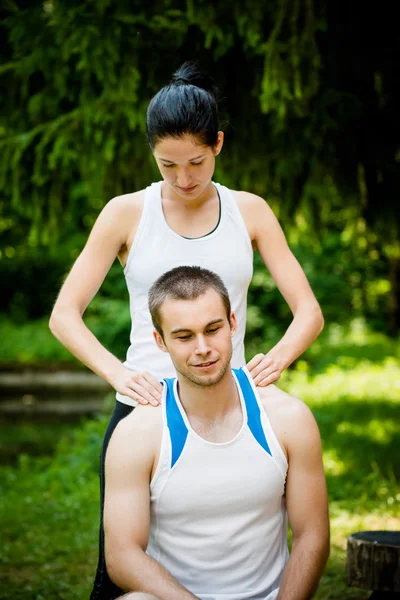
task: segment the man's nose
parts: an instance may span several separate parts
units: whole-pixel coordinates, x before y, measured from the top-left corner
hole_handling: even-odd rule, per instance
[[[196,352],[198,354],[206,354],[210,351],[210,347],[205,337],[200,335],[197,339]]]

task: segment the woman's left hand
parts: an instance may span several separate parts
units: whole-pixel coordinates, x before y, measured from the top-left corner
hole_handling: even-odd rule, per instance
[[[284,363],[278,359],[274,359],[261,353],[254,356],[247,364],[247,368],[254,381],[255,385],[258,386],[264,387],[276,381],[278,381],[284,368]]]

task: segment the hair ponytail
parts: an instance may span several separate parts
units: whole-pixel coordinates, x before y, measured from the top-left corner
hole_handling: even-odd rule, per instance
[[[172,82],[170,83],[177,85],[192,85],[201,89],[203,89],[213,96],[214,99],[217,100],[217,87],[214,81],[210,76],[199,69],[196,63],[187,61],[173,74]]]
[[[197,137],[200,143],[207,146],[214,146],[217,142],[219,128],[217,110],[217,88],[213,79],[198,68],[197,64],[190,62],[186,62],[174,73],[171,83],[165,86],[154,96],[149,105],[147,112],[146,126],[148,140],[152,149],[162,139],[168,137],[178,138],[184,135],[191,135]]]

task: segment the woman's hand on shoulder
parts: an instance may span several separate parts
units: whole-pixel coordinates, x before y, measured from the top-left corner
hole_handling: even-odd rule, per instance
[[[143,405],[149,404],[156,406],[160,404],[162,395],[162,384],[149,373],[144,371],[132,371],[121,364],[120,370],[109,381],[116,391]]]
[[[285,367],[284,361],[261,353],[254,356],[247,364],[247,368],[254,381],[256,386],[264,387],[279,380],[282,373]]]

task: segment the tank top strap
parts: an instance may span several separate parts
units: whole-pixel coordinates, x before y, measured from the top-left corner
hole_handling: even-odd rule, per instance
[[[251,240],[245,223],[236,200],[231,190],[225,186],[215,182],[214,184],[218,191],[221,201],[221,218],[230,218],[241,231],[243,235],[252,257],[253,253]]]
[[[162,205],[161,196],[161,192],[162,180],[157,182],[154,182],[146,188],[145,199],[145,205],[146,215],[150,215],[146,220],[146,226],[147,230],[154,231],[155,228],[161,226],[166,226]]]
[[[149,228],[154,230],[154,216],[157,216],[158,211],[157,194],[159,194],[159,187],[161,186],[161,182],[156,182],[145,188],[142,212],[137,230],[132,244],[124,270],[125,275],[127,274],[130,264],[138,246],[143,238],[146,239]]]
[[[267,413],[260,400],[257,389],[249,372],[245,366],[239,369],[233,369],[242,391],[243,396],[245,400],[248,417],[248,426],[253,436],[256,440],[275,461],[285,480],[288,466],[286,457],[276,436],[268,417]]]
[[[272,455],[261,421],[261,412],[260,407],[253,389],[249,380],[243,369],[233,369],[242,392],[246,406],[247,414],[247,424],[253,436],[259,444],[268,454]]]
[[[170,468],[172,469],[182,453],[188,436],[188,430],[178,406],[175,397],[176,378],[165,378],[164,380],[167,386],[166,401],[166,422],[169,432],[171,443],[171,461]]]

